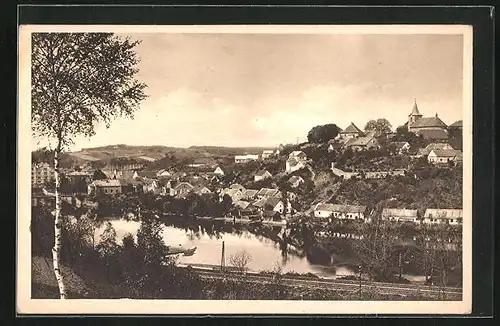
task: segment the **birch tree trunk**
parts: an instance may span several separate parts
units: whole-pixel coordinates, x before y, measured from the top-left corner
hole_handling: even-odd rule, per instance
[[[52,250],[53,260],[53,266],[56,279],[59,289],[61,299],[67,299],[67,295],[63,276],[60,269],[59,265],[60,261],[61,239],[61,231],[62,227],[61,214],[61,199],[59,194],[60,188],[59,160],[59,155],[61,151],[61,141],[62,140],[58,139],[57,147],[54,154],[55,186],[55,219],[54,223],[55,237],[54,246]]]

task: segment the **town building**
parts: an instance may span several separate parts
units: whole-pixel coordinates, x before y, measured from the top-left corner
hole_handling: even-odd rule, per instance
[[[254,176],[254,182],[257,182],[265,179],[273,177],[272,176],[272,174],[266,170],[259,170]]]
[[[235,163],[239,164],[246,163],[259,160],[259,155],[247,154],[249,155],[238,155],[234,157],[235,161]]]
[[[446,143],[440,143],[434,142],[429,144],[424,148],[422,148],[418,150],[417,155],[419,157],[425,156],[427,157],[433,149],[434,150],[453,150],[453,148],[450,144]]]
[[[220,199],[222,200],[225,195],[227,195],[231,198],[233,202],[240,201],[238,200],[242,199],[243,192],[239,189],[235,188],[227,188],[223,190],[222,190],[220,194]]]
[[[273,150],[263,150],[262,154],[261,155],[262,159],[266,159],[274,155],[275,151]]]
[[[279,189],[269,188],[262,188],[257,192],[256,197],[259,198],[266,198],[278,196],[279,192],[280,193]]]
[[[354,151],[359,151],[379,148],[379,143],[375,137],[371,136],[360,136],[362,137],[348,139],[345,143],[344,147],[346,148],[350,148]]]
[[[351,124],[345,129],[340,132],[338,136],[339,139],[346,141],[350,139],[356,138],[364,136],[364,134],[355,124],[351,122]]]
[[[463,130],[463,121],[461,120],[459,120],[457,121],[452,124],[448,126],[449,130],[461,130],[459,131]]]
[[[305,182],[304,179],[300,176],[292,176],[288,181],[288,182],[291,186],[291,187],[295,188],[297,187],[304,182]]]
[[[54,175],[55,171],[48,163],[41,163],[39,164],[32,164],[31,171],[31,182],[32,186],[41,186],[47,183],[52,182],[54,181],[55,177]]]
[[[170,177],[171,175],[171,173],[166,169],[160,169],[160,170],[156,172],[156,176],[159,177]]]
[[[350,205],[330,204],[322,203],[318,203],[314,208],[314,216],[318,218],[326,218],[349,219],[365,219],[366,206]]]
[[[402,142],[394,142],[390,143],[389,147],[393,150],[393,153],[400,155],[408,153],[411,147],[409,143],[404,141],[400,141]]]
[[[121,194],[123,191],[123,187],[127,185],[121,180],[117,179],[108,179],[104,180],[96,180],[92,182],[92,183],[88,185],[88,194],[91,195],[95,194],[96,195],[102,194],[106,195],[110,195]]]
[[[461,158],[461,151],[455,150],[432,150],[429,154],[427,158],[429,163],[436,164],[445,164],[447,163],[456,161],[457,156],[460,155]]]
[[[258,192],[258,190],[250,189],[245,189],[242,193],[241,199],[242,198],[244,200],[251,200],[255,198]]]
[[[202,196],[200,195],[208,194],[212,193],[212,191],[206,187],[202,185],[198,185],[194,187],[193,192],[196,194]]]
[[[405,222],[417,223],[418,221],[418,217],[417,210],[407,209],[388,208],[384,208],[381,215],[381,219],[384,221]]]
[[[302,151],[293,151],[293,152],[289,154],[288,158],[285,164],[285,168],[286,172],[291,173],[306,167],[307,162],[307,158],[306,154]]]
[[[229,189],[237,189],[242,192],[245,190],[245,187],[240,184],[236,183],[232,184],[229,187]]]
[[[188,195],[194,188],[195,187],[191,184],[187,182],[181,182],[174,188],[174,192],[175,196],[180,197],[184,197]]]
[[[426,209],[423,220],[423,224],[440,224],[459,225],[463,223],[463,213],[462,209]]]
[[[213,172],[213,174],[217,175],[218,176],[224,176],[225,174],[221,167],[218,166]]]
[[[447,125],[439,118],[437,112],[434,117],[424,117],[419,111],[417,103],[415,98],[412,111],[408,116],[408,120],[407,123],[408,131],[413,133],[422,135],[425,139],[440,140],[444,140],[448,138],[447,131]]]

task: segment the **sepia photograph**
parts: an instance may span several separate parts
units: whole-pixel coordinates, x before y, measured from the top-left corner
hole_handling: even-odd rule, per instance
[[[170,314],[229,313],[466,313],[472,310],[472,28],[458,25],[206,26],[120,26],[20,25],[19,30],[19,88],[17,307],[23,313],[166,313]]]

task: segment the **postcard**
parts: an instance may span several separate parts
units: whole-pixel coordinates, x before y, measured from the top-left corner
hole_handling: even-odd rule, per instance
[[[472,27],[456,25],[215,25],[209,26],[19,25],[18,133],[17,308],[21,314],[184,314],[464,314],[472,311]]]

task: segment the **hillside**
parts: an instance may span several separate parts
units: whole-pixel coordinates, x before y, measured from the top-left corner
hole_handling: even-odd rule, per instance
[[[114,159],[122,158],[131,159],[139,162],[146,161],[158,160],[166,156],[174,156],[179,160],[203,158],[221,158],[244,154],[260,154],[264,150],[272,148],[267,147],[233,147],[211,146],[193,146],[186,148],[162,146],[134,146],[120,144],[90,148],[84,148],[80,151],[70,152],[71,157],[78,163],[93,162],[101,161],[107,163]]]

